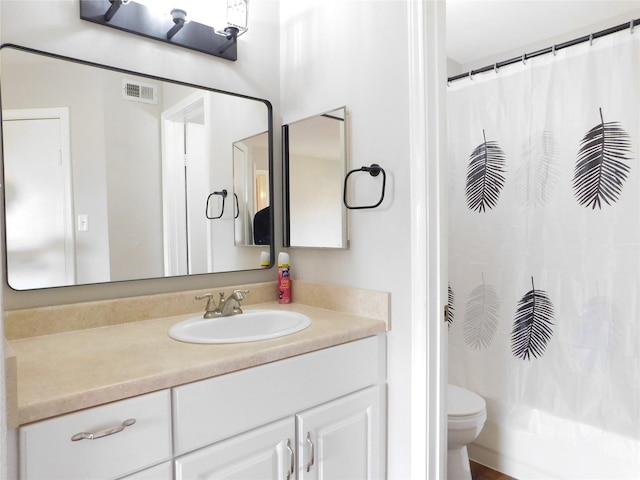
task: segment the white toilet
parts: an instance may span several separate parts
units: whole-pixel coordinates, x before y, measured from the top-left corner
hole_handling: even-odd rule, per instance
[[[471,476],[467,445],[474,441],[481,431],[486,419],[486,402],[481,396],[463,388],[449,384],[447,392],[448,436],[448,449],[447,474],[448,480],[471,480]]]

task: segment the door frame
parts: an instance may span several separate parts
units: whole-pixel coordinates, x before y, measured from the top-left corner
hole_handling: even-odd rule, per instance
[[[64,189],[64,201],[65,205],[64,218],[65,271],[65,278],[68,285],[74,285],[76,280],[75,228],[75,219],[73,197],[73,182],[70,149],[70,115],[68,107],[54,107],[50,108],[18,109],[2,110],[2,121],[38,120],[49,119],[55,119],[59,121],[60,131],[60,164],[63,169]]]
[[[209,96],[204,92],[195,92],[161,113],[161,131],[163,226],[164,264],[164,276],[186,275],[188,271],[188,261],[186,253],[188,249],[188,242],[186,229],[187,221],[185,202],[185,178],[184,167],[185,163],[184,152],[185,135],[184,130],[185,118],[198,104],[202,104],[205,126],[209,124]],[[207,242],[210,258],[211,256],[211,236],[209,233]],[[208,266],[212,265],[211,259]]]
[[[411,240],[411,390],[411,430],[410,434],[411,478],[447,478],[447,424],[446,401],[447,369],[447,333],[444,320],[444,307],[447,302],[446,188],[446,66],[445,36],[446,27],[446,0],[427,1],[408,0],[408,39],[410,140]]]

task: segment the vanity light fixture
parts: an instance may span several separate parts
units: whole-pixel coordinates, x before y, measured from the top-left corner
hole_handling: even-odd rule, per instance
[[[80,18],[84,20],[173,44],[233,61],[237,60],[237,37],[248,31],[248,0],[154,0],[80,0]],[[218,12],[213,11],[217,2]],[[206,8],[213,4],[214,8]],[[222,25],[214,24],[221,21]]]

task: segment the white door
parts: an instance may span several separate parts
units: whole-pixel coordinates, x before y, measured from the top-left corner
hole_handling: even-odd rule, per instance
[[[203,124],[188,122],[184,124],[185,132],[185,190],[187,217],[187,238],[188,274],[208,273],[212,271],[211,245],[210,224],[206,217],[206,201],[210,191],[210,164],[206,148],[205,128]],[[229,205],[229,198],[225,200]]]
[[[205,210],[207,196],[210,192],[210,158],[206,130],[208,114],[208,97],[199,92],[188,97],[162,113],[163,203],[163,213],[165,276],[182,275],[211,272],[213,262],[210,229],[210,222],[206,221]]]
[[[294,456],[295,440],[295,423],[293,418],[287,418],[199,450],[193,453],[182,456],[176,460],[176,480],[196,479],[201,480],[212,479],[221,480],[225,479],[248,480],[293,480],[295,476],[295,460]]]
[[[350,480],[383,478],[385,451],[381,417],[381,398],[380,387],[371,387],[309,410],[297,415],[298,469],[298,479],[350,479]]]
[[[75,278],[74,229],[69,153],[68,148],[68,114],[66,109],[8,111],[3,113],[3,139],[5,182],[8,282],[11,287],[21,290],[74,284]]]

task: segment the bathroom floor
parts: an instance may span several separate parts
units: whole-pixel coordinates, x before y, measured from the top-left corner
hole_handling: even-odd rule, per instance
[[[474,480],[515,480],[514,478],[501,473],[490,468],[472,461],[470,463],[472,478]]]

